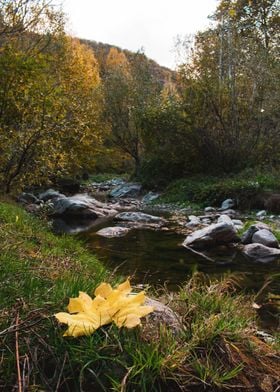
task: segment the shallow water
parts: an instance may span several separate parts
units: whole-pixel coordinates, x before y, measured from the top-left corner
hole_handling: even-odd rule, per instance
[[[236,249],[223,246],[207,252],[207,256],[211,257],[214,261],[210,261],[186,249],[181,245],[185,236],[169,231],[158,231],[143,229],[133,229],[126,236],[117,238],[104,238],[95,233],[101,228],[115,225],[114,221],[84,222],[79,222],[71,220],[66,221],[61,219],[55,222],[55,227],[60,227],[62,231],[79,233],[80,229],[88,228],[86,232],[78,234],[86,242],[87,246],[104,264],[110,271],[117,270],[122,276],[132,276],[134,283],[160,286],[165,284],[171,289],[175,289],[190,277],[194,271],[200,271],[216,277],[220,277],[225,274],[232,273],[246,273],[246,287],[257,289],[261,286],[268,275],[280,271],[280,260],[268,263],[258,263],[248,260]]]

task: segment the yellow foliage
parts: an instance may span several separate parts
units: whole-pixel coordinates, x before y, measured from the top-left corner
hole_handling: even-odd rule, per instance
[[[107,70],[117,70],[115,69],[121,70],[124,74],[128,76],[130,72],[130,68],[128,60],[125,54],[117,49],[113,47],[112,47],[109,52],[107,56],[106,62],[106,66]]]
[[[232,8],[228,11],[228,13],[230,17],[235,17],[236,15],[236,10]]]
[[[131,288],[129,278],[123,283],[119,285],[114,290],[110,284],[102,283],[97,287],[94,293],[95,297],[93,300],[87,293],[79,292],[79,297],[70,299],[68,306],[69,313],[63,312],[54,314],[58,321],[68,325],[68,329],[63,336],[71,336],[75,337],[92,334],[95,330],[104,325],[114,322],[119,328],[123,327],[132,328],[140,324],[141,322],[140,318],[147,315],[153,311],[153,307],[149,306],[142,306],[145,301],[145,294],[143,291],[137,294],[131,292]]]

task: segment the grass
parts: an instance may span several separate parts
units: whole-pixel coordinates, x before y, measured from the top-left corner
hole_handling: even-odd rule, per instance
[[[109,276],[98,260],[86,250],[82,243],[69,236],[55,237],[49,230],[45,221],[31,216],[17,206],[6,202],[0,202],[0,277],[1,281],[0,294],[0,390],[7,391],[17,390],[20,376],[23,390],[38,391],[140,391],[182,391],[226,390],[237,385],[251,385],[251,389],[258,391],[264,377],[269,376],[273,386],[277,383],[277,362],[275,349],[255,337],[255,315],[251,306],[251,298],[235,292],[234,279],[212,282],[203,275],[197,274],[175,294],[165,293],[164,299],[177,314],[181,321],[181,329],[176,332],[149,320],[143,322],[143,326],[132,330],[120,329],[113,325],[100,328],[92,336],[77,338],[62,338],[65,327],[58,324],[52,314],[65,309],[69,297],[76,296],[80,289],[89,293],[103,280],[115,282],[118,278]]]
[[[201,207],[212,206],[220,206],[221,202],[227,198],[231,198],[235,199],[240,207],[244,208],[255,209],[255,203],[258,203],[257,197],[264,192],[279,191],[280,187],[279,177],[277,173],[267,172],[244,171],[238,175],[233,175],[226,177],[217,177],[201,175],[173,181],[167,188],[158,202],[179,203],[186,206],[190,203],[196,203]]]

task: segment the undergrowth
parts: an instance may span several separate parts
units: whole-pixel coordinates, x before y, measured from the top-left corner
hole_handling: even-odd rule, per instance
[[[77,338],[63,338],[65,327],[58,324],[52,313],[65,310],[69,297],[77,296],[79,289],[90,293],[103,280],[116,281],[116,277],[110,277],[95,257],[84,249],[83,244],[68,236],[56,237],[50,232],[45,223],[29,215],[20,208],[4,201],[0,205],[0,243],[2,251],[0,257],[0,340],[1,352],[0,389],[4,391],[118,391],[208,391],[235,389],[262,391],[262,383],[265,378],[276,389],[279,362],[274,348],[255,337],[255,318],[249,297],[236,292],[234,278],[212,282],[205,276],[198,273],[175,294],[165,293],[164,299],[177,314],[178,328],[168,328],[162,323],[157,323],[150,315],[141,327],[132,330],[120,329],[111,325],[99,329],[92,336]]]
[[[279,177],[277,173],[256,173],[247,171],[237,175],[222,177],[218,177],[199,175],[193,177],[185,178],[173,181],[165,190],[159,202],[180,203],[185,203],[186,205],[190,202],[199,204],[204,207],[209,205],[214,206],[219,206],[222,201],[228,198],[235,199],[238,205],[244,208],[254,208],[255,199],[263,192],[279,191],[280,187]]]

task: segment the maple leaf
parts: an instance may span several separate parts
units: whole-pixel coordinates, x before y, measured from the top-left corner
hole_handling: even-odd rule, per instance
[[[75,298],[70,298],[68,308],[69,313],[61,312],[54,314],[58,321],[68,325],[68,328],[63,336],[71,336],[75,337],[92,334],[95,330],[104,325],[114,322],[119,328],[123,327],[132,328],[142,323],[140,319],[153,311],[153,307],[149,306],[143,306],[145,299],[145,295],[144,291],[137,294],[131,293],[132,289],[128,278],[124,283],[118,285],[116,289],[113,289],[110,284],[104,282],[99,285],[94,292],[95,297],[93,299],[87,294],[83,292],[79,292],[79,296]]]

